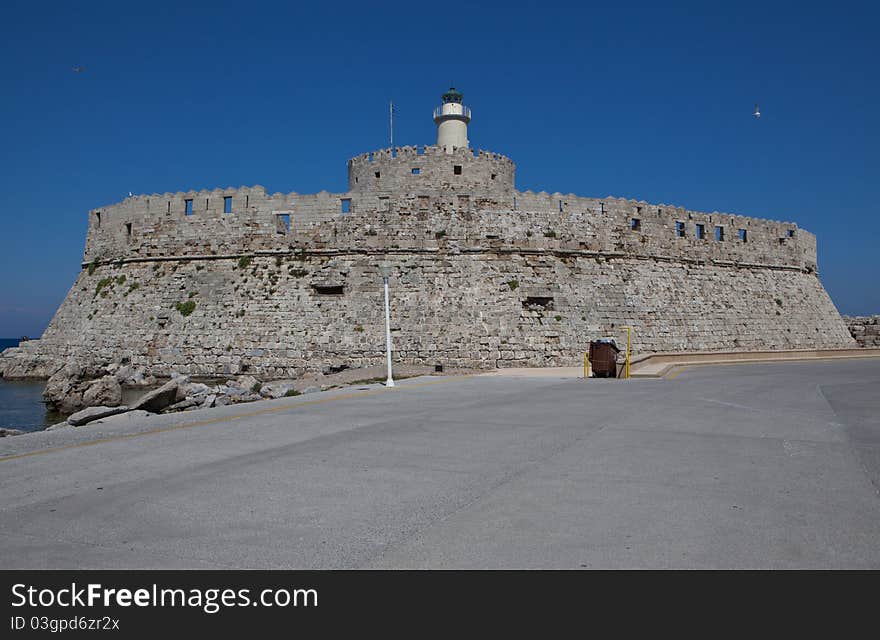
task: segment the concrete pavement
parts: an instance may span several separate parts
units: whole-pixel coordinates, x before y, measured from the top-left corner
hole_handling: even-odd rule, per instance
[[[834,567],[880,567],[880,422],[880,361],[801,362],[694,368],[674,378],[621,381],[479,376],[404,380],[394,389],[367,387],[191,413],[152,417],[141,423],[92,426],[0,440],[0,568],[144,567],[327,568]]]

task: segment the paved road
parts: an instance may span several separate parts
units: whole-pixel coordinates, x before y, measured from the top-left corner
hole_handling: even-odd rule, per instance
[[[91,427],[0,440],[0,568],[120,568],[153,567],[316,568],[845,567],[880,568],[880,360],[699,367],[667,380],[593,381],[491,377],[415,379],[396,388],[337,392],[149,419],[145,424]]]

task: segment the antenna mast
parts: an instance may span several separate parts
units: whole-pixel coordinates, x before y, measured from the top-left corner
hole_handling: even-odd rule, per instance
[[[390,148],[393,154],[393,116],[394,112],[393,101],[389,100],[389,114],[390,136]]]

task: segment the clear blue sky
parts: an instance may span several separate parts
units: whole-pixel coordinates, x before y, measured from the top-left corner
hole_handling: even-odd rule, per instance
[[[394,139],[402,145],[435,142],[431,111],[450,83],[461,89],[475,116],[469,131],[473,146],[505,153],[517,163],[517,187],[601,197],[612,195],[796,222],[819,236],[820,276],[835,302],[844,313],[880,313],[877,254],[880,226],[877,205],[880,99],[877,3],[739,2],[638,3],[472,2],[307,2],[249,3],[5,2],[2,21],[3,89],[0,93],[0,222],[3,277],[0,286],[0,336],[40,335],[79,271],[89,209],[121,200],[128,194],[260,184],[272,191],[344,190],[348,157],[387,145],[387,100],[392,96],[398,108]],[[762,120],[750,117],[754,102],[761,103]]]

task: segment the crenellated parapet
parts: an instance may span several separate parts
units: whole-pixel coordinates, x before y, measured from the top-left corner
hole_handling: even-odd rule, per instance
[[[515,187],[515,165],[512,160],[500,154],[481,150],[458,148],[449,152],[438,146],[407,146],[394,149],[385,149],[363,154],[351,159],[348,163],[349,191],[354,192],[427,192],[446,191],[510,193]]]

